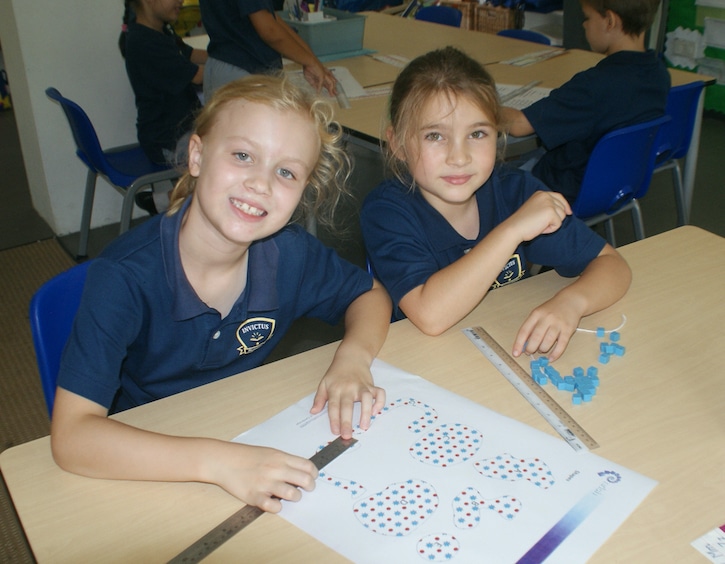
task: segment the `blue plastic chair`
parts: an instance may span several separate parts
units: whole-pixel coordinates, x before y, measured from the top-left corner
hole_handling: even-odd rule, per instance
[[[44,395],[49,415],[52,415],[52,411],[61,356],[71,331],[73,321],[79,305],[88,267],[92,261],[86,261],[59,274],[42,285],[35,293],[31,299],[29,308],[30,326]]]
[[[579,194],[572,206],[573,213],[589,226],[605,222],[607,240],[616,247],[612,217],[626,211],[631,211],[637,241],[645,238],[641,211],[638,201],[647,193],[653,172],[656,153],[655,142],[659,128],[671,120],[668,115],[653,120],[611,131],[602,137],[597,143],[589,159]]]
[[[45,90],[47,96],[60,104],[69,123],[77,149],[76,154],[88,169],[82,213],[78,254],[78,258],[86,258],[87,248],[97,176],[104,177],[123,197],[123,201],[120,224],[120,234],[129,229],[134,203],[134,197],[141,188],[159,182],[178,178],[181,174],[172,167],[158,165],[150,161],[138,144],[125,145],[104,151],[101,147],[93,125],[84,110],[76,103],[62,96],[58,90],[52,87]]]
[[[434,5],[420,8],[415,12],[415,19],[418,20],[441,24],[456,27],[460,27],[462,20],[463,13],[461,11],[451,7]]]
[[[679,159],[685,157],[690,147],[696,120],[699,101],[704,87],[704,82],[698,81],[684,85],[672,87],[669,92],[666,109],[666,114],[671,117],[671,121],[661,127],[656,141],[657,151],[654,172],[660,172],[668,169],[672,171],[672,175],[677,211],[677,225],[682,227],[687,221],[685,207],[683,182]]]
[[[520,29],[504,29],[497,32],[497,35],[521,40],[547,45],[551,45],[551,41],[550,38],[543,34],[532,30]]]

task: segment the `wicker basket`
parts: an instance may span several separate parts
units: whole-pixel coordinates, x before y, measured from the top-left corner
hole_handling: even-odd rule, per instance
[[[519,10],[502,7],[496,7],[488,5],[476,5],[475,12],[475,27],[473,29],[484,32],[495,33],[505,29],[521,29],[523,26],[523,12]]]
[[[444,6],[455,8],[462,12],[462,19],[460,27],[462,29],[471,30],[475,30],[475,11],[478,6],[477,1],[470,1],[442,0],[437,4]]]

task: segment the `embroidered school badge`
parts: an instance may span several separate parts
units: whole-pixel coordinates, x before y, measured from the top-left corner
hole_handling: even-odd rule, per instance
[[[523,278],[526,272],[522,265],[521,256],[517,254],[512,255],[512,256],[504,267],[499,275],[490,288],[495,289],[510,283],[515,282]]]
[[[237,328],[236,337],[241,346],[237,348],[240,355],[249,354],[260,347],[271,338],[274,332],[276,321],[268,318],[256,317],[245,321]]]

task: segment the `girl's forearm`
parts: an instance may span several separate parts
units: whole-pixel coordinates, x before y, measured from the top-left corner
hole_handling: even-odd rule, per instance
[[[591,262],[577,280],[559,292],[558,296],[580,304],[581,318],[602,310],[615,303],[624,296],[630,286],[632,274],[628,264],[611,246],[607,245],[600,255]]]
[[[401,308],[408,318],[425,334],[438,335],[457,323],[472,311],[485,296],[496,278],[520,242],[514,232],[505,224],[501,224],[493,230],[463,257],[432,275],[424,284],[408,293],[400,302]]]
[[[55,461],[65,470],[88,477],[110,479],[164,481],[206,481],[202,461],[205,457],[204,453],[213,448],[211,439],[168,436],[139,429],[112,419],[93,415],[78,419],[80,424],[52,434],[51,441]]]
[[[392,310],[390,298],[385,290],[379,282],[375,281],[372,289],[359,297],[350,304],[345,315],[345,335],[338,349],[341,354],[350,354],[354,352],[364,356],[364,359],[369,365],[378,353],[384,342],[389,328]]]

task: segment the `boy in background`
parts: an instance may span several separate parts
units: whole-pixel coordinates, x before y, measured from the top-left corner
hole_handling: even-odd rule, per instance
[[[597,65],[578,74],[547,97],[522,110],[504,107],[503,116],[509,134],[515,136],[537,135],[543,146],[526,157],[520,168],[529,170],[553,190],[562,193],[571,204],[576,200],[590,155],[599,139],[609,131],[653,119],[664,115],[670,84],[670,77],[665,65],[655,52],[645,47],[645,34],[652,24],[660,0],[581,0],[584,17],[583,25],[586,37],[592,50],[606,56]]]

